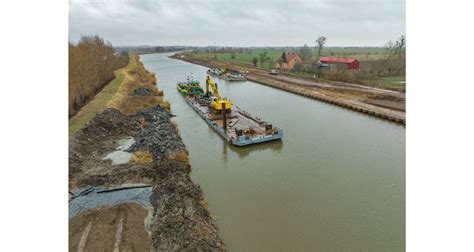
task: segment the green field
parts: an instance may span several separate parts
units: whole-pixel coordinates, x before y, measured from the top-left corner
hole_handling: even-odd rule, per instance
[[[244,65],[249,66],[253,66],[252,58],[259,58],[259,54],[263,52],[263,50],[252,50],[251,53],[235,53],[235,57],[233,60],[230,53],[219,53],[213,54],[215,53],[199,52],[193,54],[193,57],[200,59],[210,59],[214,60],[216,55],[217,61],[229,62],[228,63]],[[271,60],[264,63],[263,68],[269,68],[271,63],[273,63],[278,57],[282,55],[282,51],[273,51],[267,51],[267,55]],[[261,67],[260,62],[258,62],[256,67]]]
[[[392,76],[394,77],[390,77],[380,78],[378,82],[383,88],[400,91],[406,92],[405,91],[406,82],[405,84],[406,79],[405,76]]]
[[[261,48],[245,49],[245,53],[235,53],[235,58],[231,58],[232,54],[229,52],[217,52],[217,53],[202,51],[195,52],[192,57],[199,59],[209,59],[226,62],[233,64],[237,64],[249,66],[253,66],[252,58],[257,58],[258,60],[260,54],[266,51],[270,60],[264,63],[262,67],[259,61],[256,67],[261,67],[267,69],[272,67],[275,60],[282,55],[283,52],[299,52],[299,48],[267,48],[265,49]],[[335,57],[350,57],[355,58],[361,61],[370,60],[378,60],[387,56],[383,48],[374,47],[368,48],[363,48],[353,47],[348,48],[340,47],[330,47],[324,49],[322,52],[322,56]],[[311,47],[311,58],[314,60],[318,59],[316,50]]]
[[[392,90],[401,92],[405,92],[406,85],[405,81],[405,76],[390,76],[392,77],[387,77],[379,78],[372,80],[365,80],[361,83],[360,84],[379,88]]]

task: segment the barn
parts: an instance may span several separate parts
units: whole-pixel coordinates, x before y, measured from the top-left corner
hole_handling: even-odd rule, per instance
[[[349,58],[329,57],[321,57],[320,59],[320,63],[324,65],[345,64],[348,69],[352,69],[354,70],[359,69],[359,62],[357,59],[353,58]]]

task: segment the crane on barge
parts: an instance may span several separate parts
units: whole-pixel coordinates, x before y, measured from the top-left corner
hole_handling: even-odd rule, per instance
[[[211,98],[211,107],[217,111],[215,112],[220,112],[223,110],[227,112],[230,112],[232,105],[230,101],[226,98],[221,98],[221,97],[218,91],[217,85],[211,80],[209,76],[207,76],[206,81],[206,91],[205,96]],[[209,87],[211,87],[214,96],[210,97]]]
[[[185,100],[197,113],[212,128],[221,136],[226,140],[237,146],[242,146],[281,139],[283,136],[283,130],[272,125],[258,118],[253,116],[241,109],[237,106],[233,106],[229,100],[221,97],[216,82],[215,84],[209,76],[206,79],[206,84],[205,93],[202,88],[200,93],[194,95],[189,92],[195,85],[200,88],[199,84],[195,84],[188,81],[184,83],[180,82],[177,83],[177,89],[183,96]],[[212,89],[213,93],[210,91],[209,87]]]

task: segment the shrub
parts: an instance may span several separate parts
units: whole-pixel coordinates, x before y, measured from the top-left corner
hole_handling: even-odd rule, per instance
[[[130,162],[136,163],[139,164],[144,164],[153,162],[153,158],[151,153],[148,151],[137,151],[135,152],[134,152],[130,160]]]
[[[173,160],[181,162],[187,164],[189,164],[189,160],[187,151],[185,150],[179,150],[181,151],[177,151],[168,155],[167,159],[169,160]]]

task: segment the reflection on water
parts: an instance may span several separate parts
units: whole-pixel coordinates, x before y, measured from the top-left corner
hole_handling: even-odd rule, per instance
[[[204,83],[207,68],[181,61],[167,58],[167,54],[141,55],[142,61],[147,69],[156,73],[159,88],[164,90],[165,98],[171,102],[171,109],[179,128],[181,136],[189,152],[192,169],[191,177],[202,189],[208,201],[211,214],[216,217],[220,235],[230,250],[265,251],[399,251],[405,248],[405,127],[396,124],[251,82],[228,82],[216,79],[221,95],[229,98],[237,106],[284,130],[285,134],[282,140],[243,147],[233,146],[226,142],[187,105],[176,89],[176,82],[184,81],[191,71],[195,79]]]

